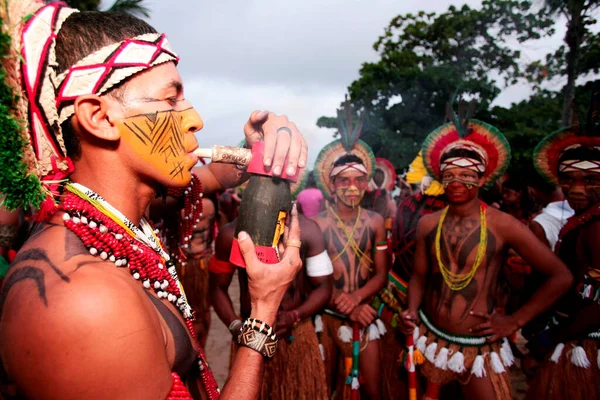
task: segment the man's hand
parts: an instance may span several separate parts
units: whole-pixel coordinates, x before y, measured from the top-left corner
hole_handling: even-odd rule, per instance
[[[406,310],[400,313],[399,325],[398,326],[401,332],[406,335],[411,335],[416,327],[416,321],[417,319],[416,312],[408,310]]]
[[[240,249],[245,261],[248,278],[248,286],[252,309],[252,317],[263,321],[272,326],[275,321],[276,314],[284,294],[300,269],[302,264],[299,252],[299,247],[280,245],[281,262],[274,264],[264,264],[257,257],[252,240],[246,232],[239,232],[238,239]],[[291,223],[284,235],[284,242],[300,243],[300,230],[298,220],[298,212],[294,205],[291,214]]]
[[[339,312],[344,315],[350,315],[353,311],[361,302],[361,298],[357,295],[353,293],[341,293],[338,297],[334,299],[334,303],[338,311]]]
[[[293,317],[289,311],[280,310],[277,315],[276,325],[275,323],[276,334],[280,337],[289,336],[290,331],[294,325],[295,321]]]
[[[484,319],[486,321],[477,325],[470,329],[470,331],[479,336],[491,336],[487,339],[488,343],[492,343],[509,336],[518,330],[519,326],[515,319],[512,316],[506,315],[502,312],[495,311],[491,314],[487,314],[471,310],[470,315]]]
[[[364,304],[365,305],[360,305],[354,308],[354,309],[349,316],[349,319],[354,322],[358,322],[362,327],[366,327],[370,325],[374,321],[377,316],[377,311],[373,309],[370,305]]]
[[[293,176],[296,172],[297,168],[305,168],[308,154],[308,147],[304,139],[294,123],[289,121],[286,116],[278,116],[273,113],[266,111],[253,111],[244,128],[247,143],[250,148],[256,142],[261,141],[265,142],[263,163],[266,168],[272,170],[274,175],[279,176],[282,172],[284,167],[287,168],[286,173]],[[287,155],[288,161],[286,166],[283,165]]]

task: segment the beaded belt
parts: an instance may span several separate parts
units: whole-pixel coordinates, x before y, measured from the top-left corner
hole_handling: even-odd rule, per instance
[[[487,337],[480,337],[463,335],[459,335],[451,334],[440,329],[431,323],[425,313],[421,310],[419,310],[419,316],[422,322],[428,330],[440,338],[446,341],[454,344],[479,347],[487,344]]]

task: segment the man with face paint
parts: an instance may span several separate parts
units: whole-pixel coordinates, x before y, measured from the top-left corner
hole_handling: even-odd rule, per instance
[[[431,133],[424,143],[422,152],[426,167],[444,186],[448,204],[443,210],[421,217],[417,228],[415,260],[408,291],[408,309],[402,313],[401,327],[405,334],[414,336],[416,347],[415,361],[422,362],[420,370],[427,379],[426,399],[437,399],[441,386],[454,381],[461,383],[465,397],[472,399],[511,399],[511,388],[507,370],[514,360],[506,338],[549,306],[566,291],[572,279],[566,267],[521,223],[512,217],[488,206],[479,200],[478,192],[481,187],[494,181],[505,170],[510,158],[510,149],[502,134],[488,124],[474,120],[467,120],[463,125],[458,122],[446,124]],[[528,303],[511,315],[506,315],[497,308],[495,293],[498,274],[509,247],[515,249],[531,266],[549,276],[544,284]]]
[[[176,272],[174,262],[144,215],[151,200],[168,188],[185,188],[192,184],[192,168],[197,162],[195,133],[203,127],[202,119],[185,98],[183,83],[176,67],[178,59],[165,37],[146,23],[129,15],[77,11],[55,1],[9,0],[0,7],[0,17],[13,42],[3,48],[2,77],[7,77],[2,89],[4,102],[0,112],[6,126],[2,154],[23,154],[10,165],[3,164],[0,188],[8,205],[39,208],[36,225],[12,265],[0,291],[0,397],[24,399],[217,399],[221,394],[194,333],[192,312]],[[300,268],[297,212],[293,210],[287,241],[296,245],[284,248],[280,264],[269,265],[259,262],[250,237],[242,231],[237,237],[247,266],[252,313],[241,332],[241,347],[221,397],[225,399],[255,399],[260,389],[264,359],[275,355],[277,339],[272,330],[283,295]],[[294,124],[283,116],[255,111],[243,129],[248,145],[265,140],[264,166],[278,176],[284,167],[291,176],[306,163],[306,144]],[[194,171],[199,179],[192,188],[208,194],[236,186],[248,178],[244,171],[230,165],[211,165]]]
[[[352,368],[361,378],[361,390],[368,399],[379,399],[381,395],[381,375],[380,336],[385,333],[381,326],[381,321],[376,325],[377,311],[370,306],[373,298],[387,282],[386,250],[387,245],[383,218],[377,213],[361,208],[360,204],[368,185],[373,168],[372,157],[367,166],[361,157],[373,156],[366,144],[359,140],[349,154],[343,150],[341,144],[323,149],[315,166],[318,184],[323,191],[334,198],[334,204],[314,218],[325,235],[326,247],[333,264],[334,287],[328,310],[322,317],[324,331],[321,336],[325,351],[325,358],[331,390],[337,392],[337,398],[348,398],[350,391],[343,388],[349,374],[347,365],[354,355],[351,342],[359,339],[353,337],[353,329],[360,327],[360,351],[359,366],[352,363]],[[329,170],[324,167],[329,159],[337,156]],[[343,365],[347,370],[344,376]]]
[[[600,257],[597,252],[600,245],[600,141],[597,119],[599,106],[599,91],[596,85],[586,127],[576,126],[553,133],[540,142],[534,153],[534,163],[539,172],[551,183],[559,184],[575,215],[569,219],[562,229],[554,250],[568,266],[575,279],[569,291],[559,301],[554,308],[550,322],[528,345],[531,354],[542,362],[526,396],[531,399],[588,399],[600,397],[600,344]]]

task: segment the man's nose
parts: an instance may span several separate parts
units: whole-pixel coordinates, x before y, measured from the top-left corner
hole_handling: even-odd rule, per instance
[[[198,114],[194,108],[190,108],[182,112],[181,118],[181,128],[183,132],[188,133],[195,133],[203,128],[203,121],[199,114]]]

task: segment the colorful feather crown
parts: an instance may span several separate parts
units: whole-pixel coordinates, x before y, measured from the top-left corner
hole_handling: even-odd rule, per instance
[[[359,157],[363,162],[367,171],[369,181],[372,179],[375,168],[375,157],[370,147],[364,142],[359,139],[363,126],[363,113],[358,114],[355,110],[347,97],[341,109],[337,109],[339,131],[341,138],[330,143],[321,150],[314,165],[314,172],[317,185],[327,198],[333,194],[330,189],[330,185],[331,181],[330,174],[334,164],[341,156],[348,154],[353,154]]]
[[[582,170],[599,171],[600,157],[600,128],[599,124],[600,106],[600,80],[593,85],[591,101],[585,124],[578,120],[578,114],[574,112],[571,127],[558,130],[545,137],[537,146],[534,151],[533,158],[534,165],[538,172],[549,182],[558,184],[558,174],[562,162],[578,163]],[[581,160],[564,160],[565,154],[569,151],[579,154]],[[568,165],[563,165],[563,170],[569,170]]]
[[[441,181],[441,159],[447,151],[458,146],[470,148],[484,158],[485,169],[482,173],[485,186],[489,186],[502,175],[508,166],[511,158],[510,146],[502,133],[494,127],[484,122],[473,119],[469,119],[463,123],[453,122],[443,125],[432,132],[425,140],[422,147],[422,153],[425,166],[432,176]]]

